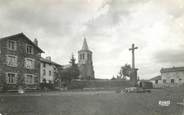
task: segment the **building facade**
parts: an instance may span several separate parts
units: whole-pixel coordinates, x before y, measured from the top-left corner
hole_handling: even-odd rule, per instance
[[[157,88],[170,87],[174,87],[179,86],[183,84],[184,84],[184,67],[174,67],[170,68],[162,68],[160,71],[161,75],[155,77],[149,80],[153,83],[153,87]]]
[[[26,36],[22,33],[20,33],[18,34],[2,38],[0,38],[0,83],[1,87],[8,89],[16,89],[20,86],[25,88],[26,89],[38,88],[40,79],[39,77],[40,75],[40,65],[39,58],[41,57],[41,53],[43,53],[43,49],[42,51],[38,46],[38,42],[35,38],[35,41],[33,42]]]
[[[56,63],[51,60],[51,57],[48,57],[44,58],[40,58],[41,65],[40,68],[40,82],[43,83],[45,79],[46,83],[51,83],[53,84],[55,79],[59,76],[59,72],[58,68],[62,66]]]
[[[86,39],[84,39],[83,45],[81,50],[79,51],[78,52],[78,65],[80,73],[80,74],[79,78],[81,79],[90,80],[95,79],[93,66],[92,55],[92,51],[89,50]]]
[[[165,84],[183,84],[184,82],[184,67],[174,67],[170,68],[162,68],[160,72],[161,72],[161,79],[164,85]]]
[[[160,85],[158,84],[162,84],[161,75],[159,75],[155,77],[150,79],[149,81],[152,82],[154,88],[156,88]]]

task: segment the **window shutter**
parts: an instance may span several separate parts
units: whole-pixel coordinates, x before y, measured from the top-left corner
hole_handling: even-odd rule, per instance
[[[33,75],[32,80],[32,84],[35,84],[36,76],[37,75]]]
[[[32,45],[32,54],[34,54],[34,47]]]
[[[35,67],[35,60],[33,59],[32,69],[36,68]]]
[[[26,74],[22,75],[24,76],[24,82],[26,85]]]
[[[38,75],[34,75],[34,84],[37,84],[39,82],[38,79]]]
[[[28,53],[27,50],[27,44],[25,45],[26,47],[25,46],[26,53]]]
[[[15,65],[17,68],[18,64],[18,57],[16,55],[15,61]]]
[[[24,74],[24,83],[27,84],[27,74]]]
[[[8,74],[9,73],[5,73],[6,78],[5,76],[6,80],[6,83],[9,83]]]
[[[14,79],[14,83],[17,84],[18,76],[18,74],[16,72]]]
[[[9,61],[8,55],[6,55],[6,65],[8,65],[8,59]]]
[[[6,42],[7,49],[9,49],[9,45],[8,47],[9,43],[8,45],[9,41],[8,39]]]
[[[14,45],[16,51],[17,49],[17,41],[15,41],[15,47]]]
[[[26,65],[26,57],[24,60],[24,67],[27,68]]]

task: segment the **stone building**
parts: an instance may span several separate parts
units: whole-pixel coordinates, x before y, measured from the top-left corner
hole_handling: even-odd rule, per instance
[[[95,79],[93,66],[92,55],[92,51],[89,50],[86,39],[84,38],[82,49],[79,51],[78,52],[78,65],[80,73],[80,74],[79,78],[81,79],[90,80]]]
[[[38,47],[38,42],[35,38],[34,42],[33,42],[26,36],[22,33],[19,33],[19,34],[8,36],[9,37],[0,38],[0,83],[1,87],[8,89],[16,89],[20,86],[24,87],[26,89],[34,89],[38,88],[40,79],[39,77],[40,75],[40,65],[39,58],[41,57],[41,53],[43,53],[43,50]]]
[[[173,87],[178,86],[184,84],[184,67],[173,67],[171,68],[162,68],[160,71],[161,75],[155,77],[149,80],[153,83],[153,87],[157,88],[162,87]]]
[[[159,84],[163,83],[162,82],[161,77],[161,75],[159,75],[155,77],[150,79],[149,81],[152,82],[154,88],[157,88]]]
[[[46,82],[47,83],[51,82],[53,84],[55,79],[59,76],[59,72],[58,68],[62,67],[61,65],[56,63],[52,61],[50,56],[49,56],[45,58],[40,58],[40,63],[41,61],[40,68],[40,82],[42,83],[44,79]]]
[[[174,67],[170,68],[163,68],[160,70],[161,74],[161,79],[163,83],[164,84],[183,84],[184,82],[184,67]]]

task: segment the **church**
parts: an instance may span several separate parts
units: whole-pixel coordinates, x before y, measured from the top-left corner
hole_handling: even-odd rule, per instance
[[[86,38],[84,38],[82,49],[78,51],[78,65],[80,73],[79,79],[80,78],[82,80],[93,80],[95,79],[93,66],[92,55],[92,51],[89,50],[87,43]]]

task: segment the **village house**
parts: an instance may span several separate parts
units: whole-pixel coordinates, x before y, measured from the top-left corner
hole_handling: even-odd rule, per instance
[[[149,81],[152,82],[154,88],[160,87],[159,86],[159,84],[162,84],[161,75],[159,75],[155,77],[150,79]]]
[[[40,62],[39,60],[41,56],[41,53],[43,53],[43,50],[38,47],[38,42],[35,38],[34,42],[29,39],[24,33],[17,33],[19,34],[8,36],[9,37],[0,38],[0,82],[1,88],[7,89],[7,90],[11,89],[16,89],[21,86],[22,87],[24,87],[26,89],[37,89],[39,86],[40,77],[39,79],[40,73]]]
[[[63,67],[61,65],[56,63],[52,61],[50,56],[49,56],[45,58],[40,58],[41,65],[40,68],[40,81],[42,84],[45,80],[46,83],[51,83],[53,84],[55,80],[58,80],[55,78],[59,77],[59,68]]]
[[[173,67],[171,68],[162,68],[160,71],[161,75],[155,77],[149,80],[153,83],[153,87],[157,88],[160,87],[173,87],[178,86],[184,84],[184,67]]]
[[[165,84],[172,84],[170,85],[175,84],[183,84],[184,82],[184,67],[173,67],[171,68],[163,68],[160,70],[161,74],[161,79],[164,85]]]

